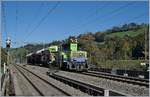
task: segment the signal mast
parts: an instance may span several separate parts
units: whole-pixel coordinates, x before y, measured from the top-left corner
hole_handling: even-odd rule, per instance
[[[10,37],[7,37],[6,42],[7,55],[7,66],[9,63],[9,51],[11,43]]]

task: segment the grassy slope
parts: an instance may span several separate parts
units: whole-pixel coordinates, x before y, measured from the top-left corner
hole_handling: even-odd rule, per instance
[[[145,68],[145,66],[141,66],[140,63],[145,61],[143,60],[120,60],[114,61],[116,60],[112,61],[114,60],[106,60],[105,62],[103,61],[104,62],[100,61],[98,62],[98,66],[105,68],[112,68],[110,69],[115,68],[123,69],[136,70],[141,70]],[[117,36],[121,38],[123,38],[127,33],[130,37],[134,37],[140,34],[140,33],[144,33],[144,31],[145,27],[140,29],[139,29],[136,31],[131,31],[121,32],[117,32],[105,35],[107,36],[105,37],[113,37]],[[101,47],[103,46],[103,43],[101,43],[97,44]]]
[[[132,37],[136,36],[141,33],[144,33],[144,29],[146,28],[141,28],[143,29],[140,29],[136,31],[131,31],[121,32],[117,32],[106,35],[106,37],[112,37],[117,36],[121,38],[123,38],[126,34]]]
[[[16,48],[18,49],[14,48],[10,50],[10,55],[13,60],[11,61],[14,62],[14,60],[18,60],[19,61],[21,57],[23,61],[24,59],[25,61],[26,52],[25,48]]]
[[[101,62],[103,61],[99,61],[99,65],[98,66],[105,68],[111,68],[109,69],[116,68],[121,69],[136,70],[141,70],[145,69],[145,66],[141,66],[140,63],[146,62],[143,60],[107,60],[105,61]]]

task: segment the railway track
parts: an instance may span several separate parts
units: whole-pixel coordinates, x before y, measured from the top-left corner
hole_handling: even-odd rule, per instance
[[[140,95],[142,94],[140,93],[145,93],[143,94],[142,95],[146,95],[144,94],[148,92],[144,89],[147,89],[146,87],[141,87],[142,88],[143,88],[141,91],[140,87],[139,85],[135,85],[134,87],[139,87],[138,89],[135,89],[135,91],[139,91],[138,93],[140,94],[134,94],[134,88],[132,92],[132,87],[131,89],[131,93],[127,91],[121,91],[117,89],[115,89],[116,87],[114,89],[109,87],[109,86],[104,88],[102,88],[98,86],[97,87],[96,81],[93,85],[93,81],[92,84],[90,81],[86,81],[79,78],[79,80],[77,77],[73,78],[68,76],[70,75],[67,75],[70,74],[70,73],[67,74],[67,73],[63,73],[63,71],[61,72],[60,70],[57,74],[57,72],[51,73],[50,77],[52,78],[50,79],[55,79],[56,82],[56,80],[62,82],[66,84],[66,86],[70,86],[75,88],[78,89],[78,90],[88,94],[88,95],[97,96],[103,96],[106,94],[104,93],[108,94],[105,91],[106,89],[106,91],[109,90],[109,96],[123,96],[136,95]],[[35,69],[32,70],[32,69],[25,67],[21,66],[21,67],[30,71],[32,71],[37,74],[40,76],[40,72],[39,71],[39,75],[38,72],[36,73],[37,70]],[[73,73],[71,76],[77,76],[76,74],[73,75]],[[82,79],[82,76],[85,76],[81,74],[82,75],[78,77],[81,77]],[[117,82],[116,80],[116,82],[112,80],[112,82],[118,83]],[[121,88],[119,89],[125,89],[123,88],[119,87]],[[133,85],[130,84],[130,86],[133,86]],[[91,76],[87,76],[88,78]],[[129,85],[125,83],[127,86]],[[128,90],[128,88],[124,88],[126,89]],[[54,86],[56,84],[55,82]],[[85,78],[86,80],[86,75]],[[92,80],[95,81],[94,79]],[[119,84],[118,87],[120,86]],[[104,79],[106,79],[105,77]],[[123,86],[124,87],[124,83]],[[103,87],[103,85],[101,86]],[[113,85],[112,87],[114,87]],[[70,89],[69,87],[68,89]],[[91,77],[92,79],[92,76]]]
[[[114,75],[106,73],[92,71],[89,71],[85,72],[80,73],[82,74],[92,76],[104,78],[117,81],[124,82],[131,84],[142,86],[149,87],[149,80],[137,78],[129,77],[122,76],[118,75]]]
[[[32,72],[27,69],[23,68],[22,66],[16,65],[15,67],[28,81],[32,86],[39,94],[39,96],[60,96],[58,95],[63,96],[71,96],[70,94],[59,88],[53,85],[46,80],[36,74]]]
[[[79,89],[84,92],[90,94],[88,95],[97,96],[109,96],[106,94],[108,93],[110,97],[111,96],[128,96],[126,94],[118,92],[118,91],[109,90],[95,86],[95,85],[88,84],[84,82],[78,81],[73,79],[58,75],[54,73],[50,75],[50,77],[55,78],[55,79],[65,83],[66,84],[67,84],[75,88]],[[105,91],[109,91],[109,94],[108,92]]]

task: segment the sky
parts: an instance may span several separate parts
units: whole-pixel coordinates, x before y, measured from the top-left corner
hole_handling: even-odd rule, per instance
[[[62,40],[67,38],[68,36],[73,35],[78,36],[76,35],[82,34],[88,32],[92,32],[94,33],[98,31],[104,31],[113,27],[114,26],[120,26],[126,23],[129,23],[134,22],[139,24],[142,23],[148,23],[149,12],[148,9],[148,1],[114,1],[85,1],[63,1],[59,2],[53,1],[17,1],[4,1],[6,2],[2,2],[2,46],[5,47],[6,37],[6,35],[10,37],[12,42],[11,47],[18,47],[24,45],[28,43],[49,43],[55,40]]]

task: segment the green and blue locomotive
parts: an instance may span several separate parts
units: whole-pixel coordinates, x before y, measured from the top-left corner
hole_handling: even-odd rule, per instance
[[[29,54],[27,55],[28,63],[30,62],[32,64],[40,64],[51,67],[52,66],[56,66],[60,68],[61,69],[65,70],[82,71],[86,71],[88,68],[88,62],[87,53],[86,51],[82,51],[78,50],[78,44],[76,40],[70,40],[67,44],[61,45],[57,46],[59,45],[54,45],[44,49],[40,50],[35,53]],[[34,61],[31,61],[32,60]]]

